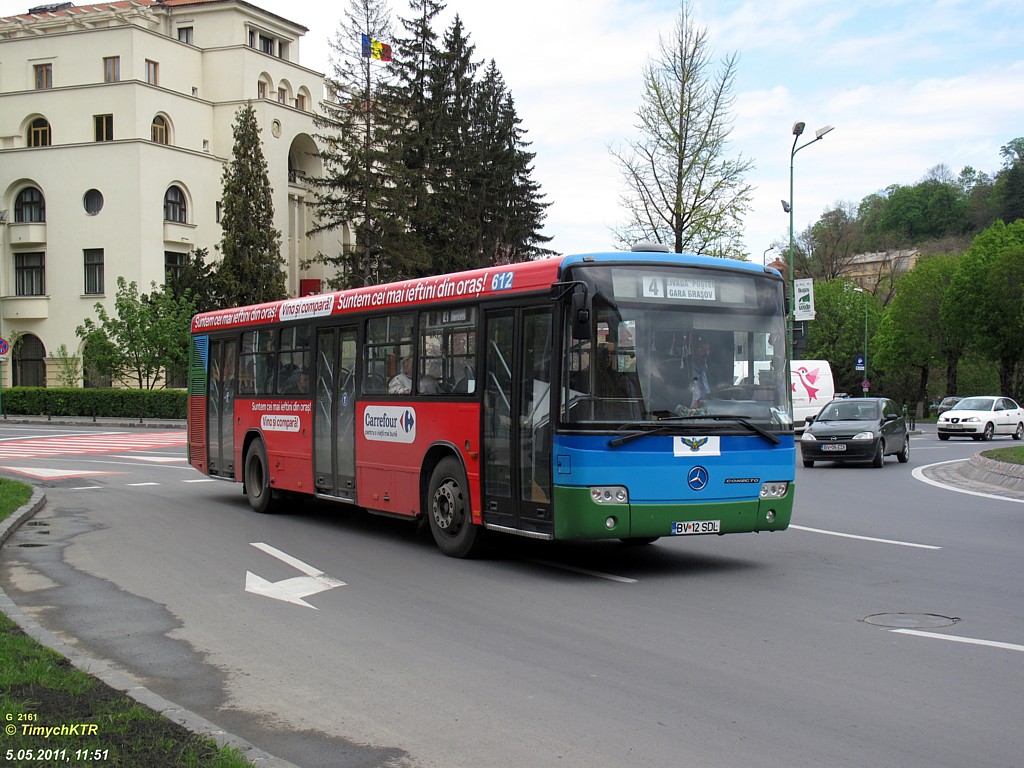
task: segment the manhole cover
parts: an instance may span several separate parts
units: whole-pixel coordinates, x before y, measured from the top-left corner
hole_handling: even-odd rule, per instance
[[[961,619],[957,617],[950,617],[936,614],[904,613],[880,613],[867,616],[862,621],[872,625],[890,628],[910,629],[933,628],[948,626],[958,623]]]

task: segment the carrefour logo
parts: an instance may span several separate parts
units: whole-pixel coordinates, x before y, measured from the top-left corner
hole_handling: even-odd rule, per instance
[[[401,406],[367,406],[363,419],[363,435],[368,440],[401,443],[414,443],[416,436],[416,414],[413,408]]]

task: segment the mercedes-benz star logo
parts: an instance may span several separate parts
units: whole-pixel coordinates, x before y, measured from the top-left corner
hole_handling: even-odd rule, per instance
[[[695,466],[688,472],[688,484],[691,489],[695,491],[701,491],[707,486],[709,478],[707,470],[701,466]]]

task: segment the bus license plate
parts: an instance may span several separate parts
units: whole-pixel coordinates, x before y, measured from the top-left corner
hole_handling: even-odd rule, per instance
[[[820,449],[823,451],[828,451],[841,452],[846,450],[847,446],[844,444],[825,443],[820,445]]]
[[[707,520],[703,521],[694,521],[674,522],[672,526],[672,535],[708,534],[720,532],[720,520]]]

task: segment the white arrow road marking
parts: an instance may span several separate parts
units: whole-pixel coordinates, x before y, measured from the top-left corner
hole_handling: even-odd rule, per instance
[[[323,571],[315,568],[265,543],[250,543],[255,547],[306,574],[276,582],[271,582],[247,570],[245,591],[312,608],[317,611],[316,607],[301,599],[338,586],[345,586],[345,582],[326,575]]]

